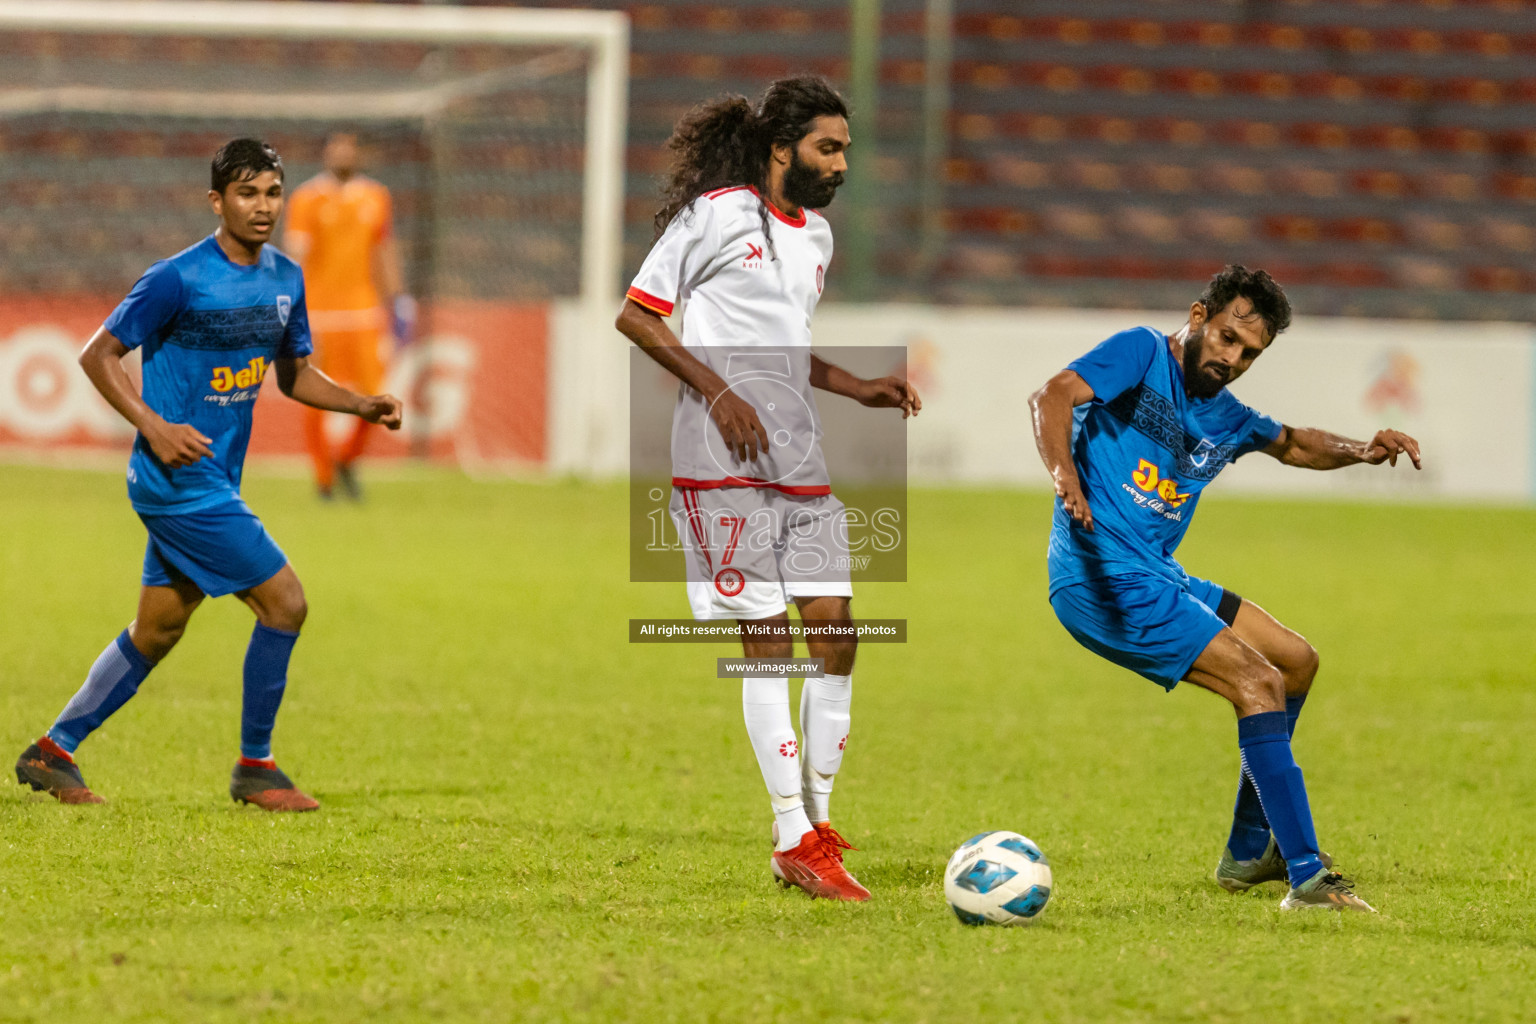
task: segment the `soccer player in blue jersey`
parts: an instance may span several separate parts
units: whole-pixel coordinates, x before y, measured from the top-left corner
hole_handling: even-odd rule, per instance
[[[1230,461],[1258,450],[1288,465],[1319,470],[1408,459],[1419,469],[1419,444],[1396,430],[1382,430],[1366,443],[1315,429],[1290,427],[1247,407],[1226,390],[1290,324],[1290,302],[1267,273],[1230,265],[1212,279],[1181,330],[1170,337],[1145,326],[1115,334],[1055,376],[1030,398],[1036,441],[1057,493],[1049,552],[1050,601],[1060,621],[1080,645],[1171,690],[1183,679],[1221,695],[1236,708],[1242,772],[1230,838],[1215,873],[1218,884],[1234,893],[1271,880],[1290,880],[1282,909],[1317,907],[1371,910],[1319,849],[1301,771],[1293,760],[1290,739],[1318,667],[1318,654],[1304,639],[1251,602],[1211,582],[1190,576],[1173,558],[1205,487]]]
[[[309,811],[320,806],[278,769],[271,753],[271,736],[286,684],[289,659],[307,612],[303,589],[286,557],[239,495],[255,400],[267,371],[275,368],[281,391],[305,405],[354,415],[398,430],[402,404],[392,396],[362,396],[337,385],[307,361],[312,348],[299,265],[267,245],[283,207],[283,168],[276,150],[257,139],[241,138],[224,145],[213,159],[209,199],[220,225],[201,242],[151,267],[91,339],[80,358],[83,369],[108,402],[138,429],[127,472],[129,498],[149,534],[137,617],[97,658],[82,686],[45,735],[23,753],[15,766],[18,780],[69,804],[103,802],[85,784],[73,755],[79,744],[136,693],[146,676],[174,647],[203,598],[234,593],[254,611],[257,622],[245,656],[240,754],[229,785],[232,798],[273,811]],[[142,352],[142,395],[125,372],[121,359],[135,347]]]

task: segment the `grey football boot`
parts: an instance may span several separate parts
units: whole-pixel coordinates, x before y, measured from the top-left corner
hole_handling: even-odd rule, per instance
[[[1243,892],[1256,885],[1271,881],[1288,881],[1287,866],[1272,835],[1263,855],[1256,860],[1237,860],[1226,847],[1214,873],[1215,881],[1225,890],[1235,893]],[[1333,860],[1328,853],[1319,853],[1320,858],[1326,870],[1332,868]]]
[[[1281,904],[1280,910],[1315,909],[1342,910],[1348,909],[1376,914],[1375,909],[1352,892],[1352,881],[1335,872],[1325,869],[1318,872],[1299,886],[1292,888]]]

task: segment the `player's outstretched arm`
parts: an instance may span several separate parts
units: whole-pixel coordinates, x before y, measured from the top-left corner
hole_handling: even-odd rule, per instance
[[[308,357],[279,357],[275,362],[279,387],[284,394],[298,402],[319,409],[355,415],[369,422],[381,424],[391,430],[397,430],[401,426],[403,412],[400,400],[391,395],[364,396],[338,384],[309,362]]]
[[[918,414],[923,405],[915,388],[906,378],[894,375],[870,379],[859,378],[841,368],[822,359],[813,353],[811,357],[810,383],[816,388],[852,398],[868,407],[901,409],[904,419]]]
[[[1263,451],[1286,465],[1318,470],[1328,470],[1361,463],[1377,465],[1387,461],[1394,467],[1400,455],[1407,456],[1416,470],[1421,469],[1420,447],[1416,439],[1404,433],[1389,429],[1379,430],[1369,442],[1355,440],[1313,428],[1296,428],[1286,425],[1276,440]]]
[[[103,326],[93,335],[79,359],[80,364],[93,384],[113,408],[137,429],[163,464],[171,468],[182,468],[212,455],[212,440],[190,425],[169,423],[146,404],[123,368],[121,360],[130,350]]]
[[[728,446],[740,461],[752,461],[769,447],[767,433],[751,404],[732,392],[720,376],[688,352],[660,315],[627,299],[615,323],[615,327],[650,357],[684,383],[702,395],[709,407],[710,415]]]
[[[1094,529],[1093,517],[1072,458],[1071,447],[1074,408],[1093,400],[1094,392],[1084,379],[1072,370],[1062,370],[1029,398],[1033,428],[1039,453],[1052,479],[1055,492],[1062,501],[1065,511],[1078,523],[1090,531]]]

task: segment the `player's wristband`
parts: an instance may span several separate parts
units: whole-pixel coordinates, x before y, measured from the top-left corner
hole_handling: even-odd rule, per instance
[[[398,343],[402,345],[409,344],[414,338],[418,309],[416,301],[410,295],[402,293],[395,297],[391,312],[393,333]]]

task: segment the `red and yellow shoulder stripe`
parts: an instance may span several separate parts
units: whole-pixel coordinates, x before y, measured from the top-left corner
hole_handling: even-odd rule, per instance
[[[652,295],[636,287],[631,286],[625,294],[628,299],[643,307],[664,317],[670,317],[675,307],[674,303]]]

